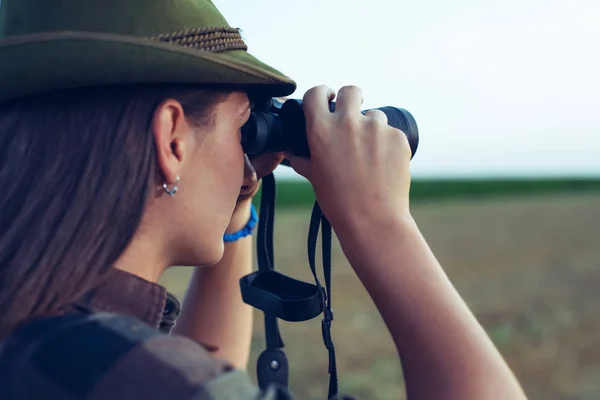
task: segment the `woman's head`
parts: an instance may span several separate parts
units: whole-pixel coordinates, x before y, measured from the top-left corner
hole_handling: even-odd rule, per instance
[[[242,186],[255,181],[245,162],[238,131],[249,116],[249,101],[244,93],[207,90],[188,90],[159,86],[82,89],[42,95],[0,104],[0,184],[4,191],[0,201],[0,303],[4,311],[0,323],[0,337],[25,317],[49,311],[68,303],[94,286],[111,272],[113,265],[126,254],[144,264],[150,260],[166,264],[212,264],[220,258],[223,250],[222,237]],[[172,197],[165,192],[163,184],[172,189],[178,178],[178,192]]]
[[[163,264],[194,265],[209,265],[217,262],[221,257],[223,250],[223,235],[228,225],[242,186],[252,184],[253,176],[244,172],[248,167],[241,145],[241,128],[250,116],[250,104],[247,95],[238,91],[217,97],[209,96],[212,103],[200,104],[200,108],[193,108],[194,99],[198,100],[198,93],[192,92],[187,95],[168,97],[158,105],[152,117],[151,131],[156,149],[157,180],[151,185],[154,192],[149,200],[147,212],[144,216],[139,237],[144,239],[144,243],[157,243],[168,246],[159,251],[168,258],[163,260]],[[169,197],[163,185],[168,189],[177,188],[175,195]]]

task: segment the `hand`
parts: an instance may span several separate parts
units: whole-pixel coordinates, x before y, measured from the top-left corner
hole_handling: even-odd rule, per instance
[[[274,171],[279,164],[283,161],[284,157],[283,153],[267,153],[250,160],[246,154],[245,158],[246,162],[245,169],[244,184],[241,189],[240,194],[238,198],[238,202],[251,199],[256,195],[260,187],[260,179]]]
[[[310,160],[285,154],[293,168],[312,183],[316,197],[323,212],[335,229],[342,227],[358,229],[366,223],[387,223],[396,218],[410,217],[409,204],[410,173],[409,166],[411,151],[408,140],[403,132],[388,125],[386,115],[377,109],[361,114],[363,98],[361,90],[353,86],[344,87],[338,93],[335,113],[329,112],[328,103],[335,98],[335,94],[329,87],[319,86],[308,91],[303,98],[303,106],[306,120],[308,144],[311,152]]]
[[[269,153],[257,157],[252,160],[245,156],[246,163],[245,168],[244,184],[240,190],[240,194],[229,225],[226,231],[228,233],[236,232],[244,227],[250,218],[250,208],[253,197],[258,193],[260,186],[260,179],[274,171],[277,166],[283,161],[284,157],[283,153]]]

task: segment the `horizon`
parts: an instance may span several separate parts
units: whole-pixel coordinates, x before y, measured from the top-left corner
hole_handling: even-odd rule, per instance
[[[336,90],[347,84],[355,84],[365,92],[364,109],[390,105],[405,108],[413,114],[419,127],[420,143],[410,168],[414,177],[514,177],[518,176],[549,177],[571,176],[600,177],[600,73],[600,56],[594,50],[600,37],[600,25],[595,17],[600,14],[600,5],[590,0],[577,0],[569,2],[533,0],[524,3],[514,0],[477,2],[465,0],[448,3],[438,0],[404,3],[387,0],[372,0],[366,8],[362,2],[334,0],[323,2],[316,0],[286,4],[285,8],[273,0],[263,0],[243,5],[231,0],[214,0],[231,25],[240,28],[252,54],[296,80],[298,88],[289,98],[299,98],[312,86],[326,84]],[[286,167],[279,167],[276,175],[283,178],[299,178]]]

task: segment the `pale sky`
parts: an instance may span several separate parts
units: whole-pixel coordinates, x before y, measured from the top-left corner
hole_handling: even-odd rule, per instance
[[[300,98],[309,87],[325,84],[336,90],[347,83],[361,87],[365,97],[365,108],[389,105],[406,108],[413,114],[419,126],[421,139],[418,152],[412,163],[412,176],[485,175],[600,175],[600,2],[593,0],[452,0],[369,0],[305,0],[300,2],[281,0],[213,0],[231,25],[242,28],[250,52],[296,80],[299,88],[291,97]],[[289,172],[288,167],[278,174]]]

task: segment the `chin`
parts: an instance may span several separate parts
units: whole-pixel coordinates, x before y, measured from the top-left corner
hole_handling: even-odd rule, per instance
[[[201,266],[210,267],[220,262],[224,254],[224,243],[221,237],[210,242],[210,245],[198,246],[189,249],[181,254],[176,265],[185,266]]]
[[[213,266],[221,261],[224,254],[225,246],[224,248],[224,243],[221,238],[215,245],[213,250],[212,248],[210,252],[207,251],[203,256],[202,254],[203,262],[201,265],[209,266]]]
[[[220,236],[211,241],[211,247],[207,246],[198,256],[201,262],[200,265],[211,267],[216,264],[222,259],[225,252],[225,243],[223,243],[223,238],[224,237]]]

